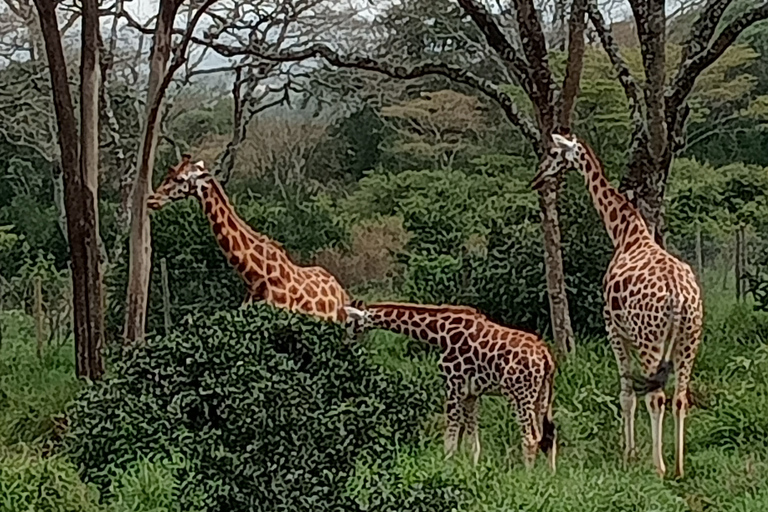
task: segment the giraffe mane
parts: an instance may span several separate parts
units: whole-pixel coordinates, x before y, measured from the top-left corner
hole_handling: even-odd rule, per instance
[[[388,307],[413,311],[426,311],[435,312],[442,311],[457,314],[468,314],[485,318],[485,315],[474,308],[469,306],[444,304],[442,305],[428,305],[408,303],[392,302],[378,302],[369,304],[366,306],[369,308],[383,307],[384,308]]]
[[[286,250],[282,244],[266,235],[257,231],[248,224],[242,218],[237,212],[233,204],[221,185],[211,174],[212,180],[222,200],[232,213],[234,213],[233,219],[240,229],[256,239],[270,244],[282,252],[287,254]]]

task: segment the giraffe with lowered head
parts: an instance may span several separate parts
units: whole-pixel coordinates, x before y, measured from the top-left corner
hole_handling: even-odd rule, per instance
[[[672,403],[675,422],[675,474],[682,477],[684,470],[684,427],[688,403],[688,387],[696,353],[702,337],[703,309],[700,288],[690,266],[671,255],[656,243],[641,215],[628,199],[608,182],[601,163],[588,145],[572,136],[554,135],[549,165],[543,166],[531,185],[536,188],[547,178],[556,177],[571,168],[577,168],[583,175],[589,192],[614,246],[614,253],[603,282],[604,314],[609,340],[619,366],[621,387],[620,398],[624,425],[625,461],[635,457],[634,416],[636,405],[636,391],[644,393],[647,410],[650,414],[654,464],[659,475],[666,473],[662,453],[662,427],[666,401],[664,387],[670,373],[674,370],[676,382]],[[633,349],[638,354],[645,379],[634,379],[631,375],[630,353]]]
[[[169,169],[167,176],[148,200],[148,208],[158,210],[166,203],[192,196],[199,200],[208,219],[218,243],[230,263],[238,272],[245,282],[248,290],[244,305],[257,301],[265,301],[275,306],[333,321],[343,322],[346,317],[344,307],[349,301],[348,295],[333,275],[320,266],[303,267],[293,263],[281,245],[266,236],[255,231],[238,216],[219,183],[205,167],[203,162],[191,163],[189,155],[184,155],[181,163]]]
[[[474,464],[478,462],[480,454],[478,419],[479,397],[484,394],[501,394],[510,402],[516,412],[522,432],[523,459],[527,468],[533,466],[538,448],[547,454],[549,466],[554,472],[556,455],[556,434],[552,418],[553,382],[555,367],[553,358],[546,344],[536,335],[496,324],[471,307],[444,305],[440,306],[394,303],[378,303],[367,305],[355,300],[347,309],[347,326],[350,338],[354,339],[368,329],[379,328],[406,335],[439,347],[441,352],[440,367],[447,387],[445,449],[448,458],[456,451],[463,435],[470,441]]]

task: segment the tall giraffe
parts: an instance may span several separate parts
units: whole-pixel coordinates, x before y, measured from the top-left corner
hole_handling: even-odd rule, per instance
[[[516,412],[523,436],[523,456],[526,467],[533,466],[538,448],[547,454],[550,468],[555,471],[556,445],[556,434],[552,418],[553,381],[555,368],[554,360],[546,344],[535,335],[496,324],[474,309],[461,306],[439,306],[393,303],[377,303],[366,306],[355,300],[351,306],[346,306],[349,337],[354,339],[370,328],[380,328],[403,334],[439,347],[441,351],[440,368],[447,386],[445,448],[446,455],[450,457],[457,449],[463,434],[470,440],[474,463],[478,462],[480,454],[480,442],[478,424],[479,397],[484,394],[501,394],[508,399]]]
[[[543,167],[531,185],[536,189],[547,177],[556,176],[571,168],[578,168],[583,175],[594,205],[603,221],[614,246],[614,253],[603,282],[604,314],[609,339],[619,367],[621,387],[620,399],[624,423],[625,461],[635,457],[634,418],[636,403],[635,391],[645,393],[646,406],[651,418],[654,463],[658,473],[663,476],[665,469],[662,453],[662,430],[665,401],[664,387],[674,365],[676,381],[673,404],[676,429],[675,474],[682,477],[684,470],[684,426],[688,402],[688,387],[696,353],[702,337],[703,311],[700,288],[690,266],[671,255],[656,243],[642,217],[625,196],[610,185],[598,158],[588,145],[570,136],[553,135],[554,143],[551,153],[551,165]],[[638,353],[645,379],[641,385],[632,385],[630,353],[633,349]]]
[[[171,167],[165,179],[148,200],[148,208],[158,210],[166,203],[193,196],[200,201],[218,243],[230,263],[236,269],[247,285],[248,291],[244,305],[257,301],[265,301],[275,306],[333,321],[342,322],[347,318],[343,306],[349,302],[348,294],[331,274],[321,266],[304,267],[294,264],[281,246],[266,236],[255,231],[237,215],[219,183],[205,167],[203,162],[191,163],[189,155],[184,155],[182,162],[175,167]]]

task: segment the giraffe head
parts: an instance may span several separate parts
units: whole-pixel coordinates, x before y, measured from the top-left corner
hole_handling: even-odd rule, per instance
[[[206,169],[203,161],[192,163],[189,155],[183,155],[182,160],[178,165],[169,168],[167,175],[155,191],[148,199],[147,205],[150,209],[158,210],[167,203],[182,199],[191,196],[200,197],[203,188],[207,186],[212,176],[210,172]]]
[[[552,134],[552,141],[547,158],[543,160],[539,171],[531,183],[532,188],[537,189],[542,185],[547,178],[560,176],[570,169],[579,168],[580,157],[585,151],[581,142],[573,135],[569,135]]]
[[[365,305],[361,300],[353,300],[350,305],[344,306],[347,317],[345,323],[347,334],[348,341],[357,341],[369,329],[373,326],[372,313],[366,309]]]

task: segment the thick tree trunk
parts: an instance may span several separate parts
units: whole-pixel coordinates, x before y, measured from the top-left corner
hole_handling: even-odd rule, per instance
[[[539,197],[542,215],[542,225],[544,238],[545,256],[545,270],[550,309],[550,314],[554,340],[561,354],[571,354],[575,348],[574,337],[571,322],[565,284],[565,280],[561,247],[561,238],[557,208],[557,200],[559,184],[554,180],[549,180],[539,190]],[[546,158],[539,165],[547,165]]]
[[[101,376],[104,370],[102,351],[104,332],[103,316],[104,298],[101,267],[102,258],[105,254],[99,233],[98,206],[99,146],[99,97],[100,79],[99,56],[99,0],[82,0],[81,93],[80,97],[81,119],[81,138],[80,158],[81,174],[83,178],[83,201],[88,203],[86,210],[90,212],[88,221],[93,224],[89,232],[89,250],[93,250],[90,246],[95,246],[96,253],[89,253],[92,267],[87,276],[90,293],[88,308],[99,313],[90,320],[95,323],[92,327],[97,334],[91,337],[88,349],[80,352],[76,361],[78,374],[91,376],[96,375]]]
[[[98,380],[103,374],[104,368],[100,350],[103,343],[103,320],[101,274],[98,239],[97,189],[93,187],[97,180],[82,173],[90,167],[80,166],[77,123],[68,82],[66,67],[55,8],[56,4],[51,0],[35,0],[47,55],[58,127],[67,221],[67,231],[69,240],[73,289],[73,319],[78,376]],[[97,77],[90,74],[90,70],[95,68],[98,58],[94,35],[98,28],[98,14],[95,0],[85,0],[83,7],[83,30],[82,69],[85,94],[89,91]],[[84,126],[86,133],[92,133],[93,129],[85,119]],[[83,106],[85,116],[90,119],[89,106]],[[91,158],[91,148],[86,148]]]
[[[137,173],[132,193],[129,268],[124,335],[125,344],[131,344],[142,341],[145,333],[151,262],[151,246],[150,227],[146,203],[151,190],[152,174],[159,133],[159,107],[156,102],[165,74],[170,54],[172,29],[177,7],[174,1],[163,0],[160,4],[150,61],[150,70],[146,106],[146,113],[140,147],[138,152]]]
[[[659,162],[651,156],[647,143],[643,142],[635,144],[635,150],[632,155],[629,163],[628,170],[621,184],[621,189],[638,209],[658,244],[664,247],[664,229],[663,208],[666,185],[673,155],[667,150]]]

